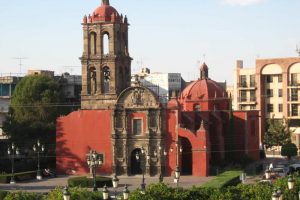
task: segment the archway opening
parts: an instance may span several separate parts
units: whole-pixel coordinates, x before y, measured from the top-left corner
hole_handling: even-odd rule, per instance
[[[141,149],[137,148],[138,149],[134,149],[131,154],[131,175],[143,174],[142,173],[141,165],[140,163],[140,159],[138,159],[136,158],[136,154],[140,154],[141,153]]]
[[[110,49],[109,46],[109,35],[106,31],[103,35],[103,54],[105,55],[109,54]]]
[[[181,137],[180,138],[182,148],[181,161],[181,170],[182,175],[192,175],[192,163],[193,165],[192,158],[192,146],[190,142],[187,138]]]

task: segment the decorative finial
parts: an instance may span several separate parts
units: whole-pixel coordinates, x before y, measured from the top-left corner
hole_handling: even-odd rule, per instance
[[[108,5],[109,6],[110,5],[109,0],[102,0],[102,4],[104,5]]]

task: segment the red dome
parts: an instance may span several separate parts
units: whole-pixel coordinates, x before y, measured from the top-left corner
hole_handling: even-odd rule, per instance
[[[204,101],[223,98],[226,93],[225,89],[220,86],[219,84],[212,80],[208,79],[200,79],[198,80],[193,82],[188,85],[182,92],[178,100],[182,103],[186,101],[193,101],[195,102],[200,101]]]
[[[109,5],[103,4],[101,6],[96,9],[93,13],[92,18],[93,21],[112,21],[113,18],[115,18],[115,19],[119,17],[117,10],[113,7]]]

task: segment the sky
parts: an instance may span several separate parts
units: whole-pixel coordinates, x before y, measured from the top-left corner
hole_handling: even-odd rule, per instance
[[[300,14],[300,0],[110,0],[110,4],[117,9],[120,14],[127,15],[130,24],[129,35],[129,51],[132,58],[132,71],[136,72],[142,67],[150,68],[151,72],[158,72],[181,73],[185,80],[192,80],[199,77],[199,66],[203,61],[208,65],[210,78],[216,81],[226,81],[232,85],[235,65],[237,59],[243,59],[245,67],[254,67],[256,58],[297,57],[296,45],[300,45],[300,28],[299,24]],[[1,0],[0,5],[0,72],[2,76],[11,73],[26,73],[28,69],[54,70],[57,75],[67,71],[73,74],[81,74],[81,64],[78,58],[81,56],[83,44],[82,27],[81,23],[84,15],[92,13],[101,4],[101,0]],[[17,58],[23,58],[21,68]]]

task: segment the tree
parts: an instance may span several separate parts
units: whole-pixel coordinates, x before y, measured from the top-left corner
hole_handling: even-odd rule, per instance
[[[286,143],[288,144],[284,144],[281,149],[281,155],[283,156],[287,156],[288,160],[289,159],[293,156],[297,156],[297,152],[298,150],[297,146],[293,143]]]
[[[38,139],[42,140],[45,143],[51,145],[55,145],[55,130],[56,118],[61,115],[66,114],[67,110],[62,106],[64,101],[61,85],[56,81],[46,76],[40,75],[35,75],[33,76],[26,76],[18,83],[12,95],[9,115],[3,127],[4,131],[12,141],[19,143],[20,146],[31,146]]]
[[[264,143],[266,146],[266,148],[270,148],[274,146],[281,146],[283,145],[291,142],[291,135],[293,131],[289,128],[289,121],[284,118],[283,120],[274,119],[274,117],[270,118],[267,123],[268,129],[266,133],[265,131],[264,139]]]

